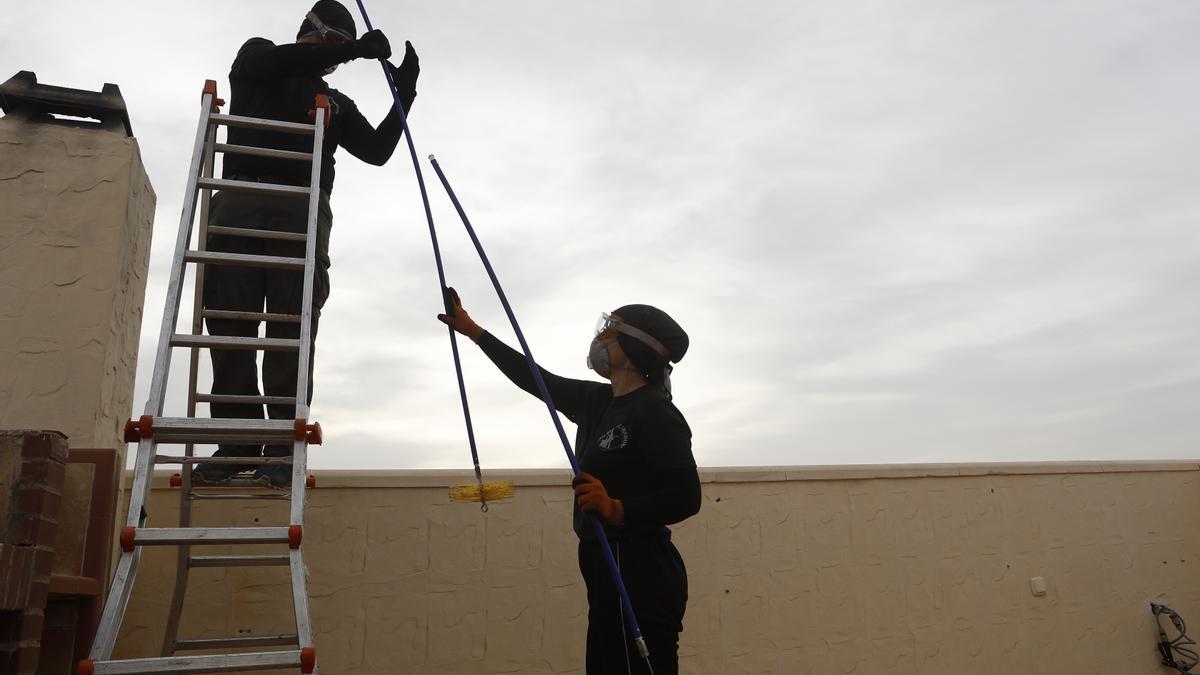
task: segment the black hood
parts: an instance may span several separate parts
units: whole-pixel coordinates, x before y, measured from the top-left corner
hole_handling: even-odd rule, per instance
[[[646,332],[664,345],[669,353],[666,358],[662,357],[649,346],[634,337],[618,332],[617,339],[621,348],[637,368],[653,382],[660,380],[667,362],[679,362],[687,352],[689,345],[689,337],[679,324],[667,313],[653,306],[641,304],[632,304],[620,307],[613,312],[625,323]]]
[[[320,0],[313,5],[312,10],[328,27],[337,29],[345,32],[353,38],[357,38],[357,33],[353,16],[345,6],[335,0]],[[297,37],[316,31],[315,27],[306,17],[298,32]]]

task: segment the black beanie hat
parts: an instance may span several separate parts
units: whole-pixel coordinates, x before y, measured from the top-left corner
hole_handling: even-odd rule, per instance
[[[330,27],[346,32],[353,39],[358,37],[353,16],[347,8],[336,0],[319,0],[313,6],[311,11],[317,15],[323,23]],[[317,30],[310,20],[305,18],[297,34],[297,38]]]
[[[646,332],[664,345],[669,353],[668,357],[662,357],[653,348],[634,337],[618,332],[617,336],[618,344],[634,365],[654,383],[660,383],[665,375],[664,368],[668,361],[679,362],[688,350],[689,339],[687,334],[676,321],[665,312],[653,306],[641,304],[632,304],[621,307],[613,312],[625,323]]]

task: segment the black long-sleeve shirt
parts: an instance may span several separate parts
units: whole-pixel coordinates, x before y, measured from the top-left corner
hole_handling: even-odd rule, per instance
[[[620,526],[606,525],[608,539],[617,539],[668,532],[666,526],[686,519],[699,511],[701,500],[700,482],[691,448],[691,433],[686,420],[660,387],[646,386],[616,398],[609,384],[561,377],[539,368],[555,407],[577,426],[575,452],[581,469],[603,482],[610,497],[621,500],[624,511],[624,521]],[[541,395],[523,355],[504,344],[487,331],[477,341],[483,351],[511,381],[540,400]],[[574,528],[580,539],[587,541],[595,539],[595,528],[588,523],[576,502],[574,509]]]
[[[355,58],[355,43],[327,44],[275,44],[263,38],[252,38],[241,47],[229,73],[231,89],[230,114],[310,124],[308,111],[314,107],[316,94],[326,94],[331,102],[331,125],[325,132],[322,157],[321,188],[331,192],[334,180],[334,152],[339,144],[354,156],[369,164],[382,165],[391,157],[404,128],[394,106],[378,127],[372,127],[350,97],[330,87],[319,75],[322,70]],[[312,166],[300,161],[226,154],[223,161],[223,177],[259,179],[296,185],[309,185]],[[235,127],[228,127],[228,143],[306,152],[312,151],[312,141],[310,136]],[[405,113],[411,108],[415,92],[401,92]]]

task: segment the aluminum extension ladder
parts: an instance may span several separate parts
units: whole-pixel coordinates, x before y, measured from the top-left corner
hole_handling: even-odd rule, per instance
[[[78,664],[77,675],[153,673],[199,673],[296,668],[303,673],[317,673],[302,546],[305,488],[315,486],[306,473],[306,446],[321,443],[320,425],[308,422],[307,397],[322,144],[331,109],[325,96],[316,96],[311,125],[220,114],[215,80],[208,80],[203,90],[200,118],[194,144],[149,396],[144,415],[126,424],[125,440],[138,445],[127,520],[120,536],[121,554],[89,657]],[[289,566],[295,614],[296,634],[178,640],[177,636],[189,571],[193,567],[267,566]],[[307,241],[304,259],[204,251],[208,233],[219,233],[207,225],[208,202],[213,189],[308,198],[307,234],[221,228],[222,235]],[[110,659],[131,594],[143,546],[178,545],[178,568],[174,595],[160,658]],[[201,308],[204,265],[233,265],[304,270],[302,315],[232,312]],[[298,359],[296,397],[209,395],[195,391],[200,348],[296,351]],[[290,499],[289,523],[271,527],[190,527],[192,499]],[[309,187],[219,179],[212,177],[216,152],[305,161],[312,165]],[[293,465],[291,494],[257,492],[249,481],[237,479],[199,491],[191,487],[191,466],[204,463]],[[155,465],[182,465],[182,472],[171,477],[171,486],[182,488],[179,527],[147,527],[146,509]],[[217,132],[221,125],[313,136],[312,152],[298,152],[218,143]],[[203,317],[227,319],[300,323],[300,339],[249,338],[203,335]],[[203,418],[194,416],[197,402],[296,404],[295,420]],[[190,348],[191,356],[186,417],[162,417],[172,348]],[[193,444],[239,444],[293,443],[293,457],[255,458],[194,458]],[[283,551],[275,555],[194,555],[191,545],[278,544]],[[184,277],[188,263],[196,264],[194,309],[191,334],[176,333]],[[158,455],[159,444],[184,444],[184,455]],[[200,211],[197,249],[189,249],[197,201]],[[236,653],[177,656],[175,652],[233,649]],[[261,651],[261,647],[290,646],[285,650]],[[229,493],[225,488],[241,489],[243,493]]]

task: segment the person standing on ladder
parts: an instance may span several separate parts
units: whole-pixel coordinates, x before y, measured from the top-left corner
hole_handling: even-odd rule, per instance
[[[586,675],[640,675],[648,672],[626,630],[622,606],[594,529],[583,512],[593,512],[603,520],[605,532],[643,633],[654,675],[678,674],[678,640],[687,603],[687,572],[668,527],[696,514],[701,507],[701,486],[691,447],[691,430],[670,397],[670,362],[678,362],[689,348],[688,334],[665,312],[651,305],[632,304],[602,315],[589,349],[587,364],[608,383],[569,379],[540,370],[555,407],[578,426],[575,445],[581,473],[575,478],[574,528],[579,538],[578,561],[587,589],[589,609],[586,648]],[[478,344],[486,356],[516,385],[540,399],[540,394],[525,357],[483,329],[467,314],[453,289],[446,289],[453,315],[438,315],[438,319]]]
[[[372,127],[349,96],[329,87],[323,77],[353,59],[388,59],[391,54],[390,42],[380,30],[373,30],[358,38],[353,15],[337,0],[319,0],[302,22],[294,44],[276,44],[263,38],[251,38],[240,49],[230,70],[231,114],[311,124],[308,114],[318,93],[330,97],[331,121],[324,140],[312,314],[312,336],[315,343],[319,313],[329,294],[328,246],[332,220],[329,198],[334,179],[334,152],[339,145],[360,160],[379,167],[388,161],[401,137],[404,125],[394,107],[377,127]],[[206,309],[262,313],[302,314],[303,271],[210,265],[204,279],[203,302]],[[307,202],[285,196],[267,196],[228,191],[215,194],[211,201],[209,225],[304,233],[307,226]],[[223,167],[224,179],[307,186],[310,180],[309,166],[282,159],[227,154]],[[254,351],[213,349],[213,394],[258,396],[258,370]],[[207,250],[233,253],[303,257],[306,242],[210,234]],[[263,394],[274,397],[296,397],[297,354],[272,351],[264,353],[262,371]],[[304,136],[233,127],[228,130],[227,143],[306,152],[308,141]],[[406,115],[415,99],[420,62],[408,42],[400,67],[389,64]],[[214,455],[230,457],[291,456],[292,445],[221,445]],[[194,483],[219,484],[254,466],[233,464],[202,464],[192,471]],[[258,320],[206,319],[211,336],[257,337]],[[253,479],[269,488],[290,488],[291,466],[267,463],[256,468]],[[262,404],[212,402],[211,417],[262,419]],[[267,321],[266,338],[297,339],[301,330],[298,323]],[[276,403],[265,406],[271,419],[294,419],[295,405]],[[308,401],[312,399],[312,362],[310,358]]]

